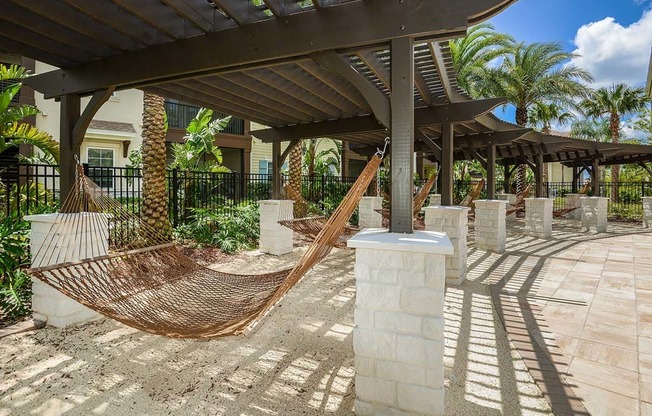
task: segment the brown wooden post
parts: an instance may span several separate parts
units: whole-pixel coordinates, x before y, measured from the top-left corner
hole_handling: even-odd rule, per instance
[[[599,162],[596,158],[592,161],[592,165],[591,174],[592,182],[593,196],[601,196],[600,192],[599,179],[599,173],[598,175],[599,167]]]
[[[81,101],[79,96],[75,95],[66,95],[61,98],[60,104],[61,108],[60,117],[60,169],[60,200],[62,205],[72,189],[75,179],[76,162],[75,157],[79,157],[79,148],[74,142],[74,135],[73,130],[80,117]]]
[[[390,233],[413,233],[413,173],[414,135],[414,50],[412,38],[405,37],[392,40],[390,45],[391,53],[391,95],[390,99],[391,109],[391,189],[391,202]]]
[[[510,165],[507,163],[503,165],[504,171],[504,180],[503,189],[504,193],[508,194],[511,190],[510,184],[511,180],[511,172]]]
[[[454,147],[453,143],[454,131],[452,123],[444,123],[442,126],[442,168],[440,174],[442,178],[441,191],[441,198],[442,206],[449,206],[453,205],[453,168],[454,158],[453,153]]]
[[[543,179],[544,168],[543,153],[537,153],[535,156],[535,178],[536,184],[535,193],[536,197],[544,197],[544,184]]]
[[[348,142],[342,142],[341,166],[341,176],[344,177],[348,177],[349,175],[349,165],[350,165],[349,161],[350,153],[349,146]]]
[[[577,166],[573,166],[572,169],[572,183],[571,185],[572,193],[575,194],[578,192],[578,184],[580,173],[579,174],[579,169]],[[563,170],[563,165],[562,168]]]
[[[487,161],[486,159],[487,167],[487,198],[491,200],[496,198],[496,145],[490,143],[487,147]]]
[[[281,142],[274,142],[272,145],[272,198],[276,200],[281,199],[281,166]]]

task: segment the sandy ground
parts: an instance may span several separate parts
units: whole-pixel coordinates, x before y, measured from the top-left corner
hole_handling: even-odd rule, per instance
[[[66,330],[46,329],[0,339],[0,415],[209,415],[353,415],[354,379],[352,340],[355,287],[353,277],[354,251],[337,250],[303,279],[249,337],[235,337],[208,341],[178,340],[146,334],[108,320],[98,321]],[[446,412],[450,415],[551,415],[549,407],[513,348],[492,308],[488,285],[474,281],[471,273],[469,280],[460,287],[448,289],[446,297]],[[295,249],[294,253],[280,258],[252,253],[242,255],[221,266],[221,270],[252,272],[279,269],[296,261],[302,249]]]

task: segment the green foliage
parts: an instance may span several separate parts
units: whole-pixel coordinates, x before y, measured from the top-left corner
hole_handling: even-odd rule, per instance
[[[333,141],[336,147],[330,147],[320,150],[318,150],[323,141],[332,139],[309,139],[303,141],[304,149],[304,159],[303,161],[305,173],[310,176],[315,175],[327,175],[332,176],[334,172],[339,173],[341,166],[342,143],[338,141]]]
[[[0,312],[4,318],[13,318],[22,316],[30,312],[31,289],[31,280],[20,268],[28,264],[29,240],[29,223],[21,220],[14,216],[10,216],[0,220]]]
[[[609,142],[611,139],[611,132],[609,122],[609,120],[604,118],[587,118],[573,122],[571,126],[571,136],[580,139],[601,142]]]
[[[258,204],[247,205],[243,204],[233,208],[230,213],[216,213],[209,210],[199,209],[194,209],[194,220],[190,223],[176,228],[176,238],[183,240],[190,240],[197,243],[215,246],[229,254],[244,250],[249,250],[256,247],[260,233]]]
[[[229,172],[228,168],[222,166],[222,153],[218,146],[214,145],[215,135],[224,129],[230,121],[230,116],[225,118],[213,120],[213,110],[202,108],[188,126],[184,138],[184,143],[176,143],[172,144],[172,149],[174,160],[171,167],[186,171],[223,172]],[[212,157],[214,160],[207,160],[206,157]]]
[[[652,108],[643,108],[638,115],[638,119],[633,124],[634,128],[642,132],[646,135],[646,141],[648,142],[652,141]]]
[[[0,81],[17,81],[7,86],[0,94],[0,154],[10,147],[16,147],[22,144],[32,145],[42,151],[44,155],[25,159],[25,161],[53,164],[59,164],[59,144],[46,132],[40,130],[34,126],[27,123],[20,123],[21,120],[40,113],[36,107],[29,105],[17,105],[11,106],[12,99],[17,95],[22,86],[21,80],[27,77],[29,73],[25,68],[14,65],[8,67],[0,63]]]
[[[24,211],[28,209],[30,214],[39,213],[55,212],[58,207],[58,202],[54,200],[54,196],[52,192],[46,188],[43,184],[35,182],[30,182],[19,186],[15,183],[8,190],[4,184],[0,183],[0,199],[5,205],[5,213],[8,206],[10,213],[17,213],[19,208]],[[26,212],[20,213],[25,214]]]

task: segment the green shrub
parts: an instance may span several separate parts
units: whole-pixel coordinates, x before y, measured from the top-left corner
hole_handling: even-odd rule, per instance
[[[2,316],[8,318],[20,317],[29,313],[31,305],[31,280],[20,268],[29,264],[29,241],[28,237],[29,229],[29,223],[14,216],[10,216],[0,220],[0,311]]]
[[[199,209],[194,209],[194,218],[191,223],[177,227],[175,236],[182,240],[190,240],[197,243],[215,246],[229,254],[244,250],[249,250],[256,247],[260,233],[258,204],[242,204],[233,208],[230,213],[216,213],[209,210]]]

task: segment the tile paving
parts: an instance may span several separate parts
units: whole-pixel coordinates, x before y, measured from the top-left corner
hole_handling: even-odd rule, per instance
[[[514,343],[545,396],[551,401],[556,414],[577,414],[635,416],[652,415],[652,234],[636,224],[609,223],[608,233],[581,232],[579,221],[555,220],[553,227],[553,237],[547,241],[524,236],[522,221],[509,226],[506,252],[496,257],[492,263],[473,261],[484,253],[473,246],[473,233],[470,232],[469,273],[492,285],[494,303]]]

